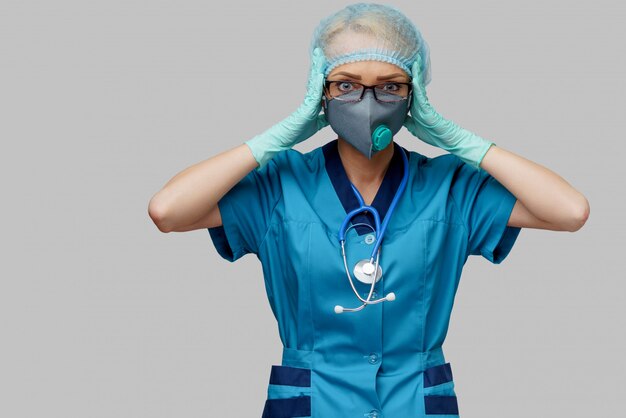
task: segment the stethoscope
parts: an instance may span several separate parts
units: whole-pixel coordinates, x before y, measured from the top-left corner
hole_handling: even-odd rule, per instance
[[[395,295],[392,291],[382,298],[372,300],[371,298],[375,284],[382,278],[382,270],[379,265],[380,247],[387,225],[398,201],[405,188],[408,181],[409,171],[409,166],[407,157],[404,150],[400,149],[404,165],[403,178],[397,190],[381,225],[379,213],[374,207],[365,204],[361,195],[354,185],[350,182],[351,187],[359,203],[359,207],[349,212],[343,222],[339,230],[339,238],[344,266],[348,279],[353,291],[357,297],[363,304],[356,308],[345,308],[339,305],[335,306],[334,311],[338,314],[345,312],[354,312],[362,310],[366,305],[395,300]],[[365,225],[374,231],[376,241],[369,259],[360,260],[354,267],[354,273],[356,278],[363,283],[367,284],[371,284],[367,298],[363,299],[358,292],[354,285],[347,263],[345,247],[345,238],[348,231],[358,225]],[[358,223],[348,227],[352,218],[358,214],[367,211],[373,215],[375,228],[368,224],[364,223]]]

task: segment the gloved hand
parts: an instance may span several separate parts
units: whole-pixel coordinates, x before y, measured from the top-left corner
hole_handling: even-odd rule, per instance
[[[326,62],[325,56],[320,48],[314,48],[312,56],[312,61],[307,86],[307,91],[304,100],[295,112],[262,133],[245,142],[250,148],[259,165],[258,169],[262,168],[277,153],[283,150],[288,149],[310,137],[318,131],[329,124],[324,114],[320,114],[321,108],[321,102],[324,86],[324,69]]]
[[[412,101],[410,107],[410,114],[405,118],[404,126],[415,136],[427,143],[436,146],[456,155],[463,161],[478,170],[482,170],[479,165],[490,147],[494,142],[484,139],[473,133],[460,127],[450,120],[444,119],[432,106],[428,100],[420,71],[421,61],[419,53],[417,59],[412,66]]]

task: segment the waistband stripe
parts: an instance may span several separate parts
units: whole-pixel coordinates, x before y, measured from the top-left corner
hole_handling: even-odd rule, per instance
[[[286,366],[272,365],[271,370],[269,383],[276,385],[283,385],[303,387],[311,387],[311,370],[309,369]]]
[[[301,396],[297,397],[284,399],[270,399],[266,400],[262,416],[262,418],[282,418],[305,417],[311,417],[311,400],[310,396]]]
[[[448,382],[453,380],[453,378],[450,363],[447,363],[428,368],[423,372],[424,380],[424,386],[425,388]]]
[[[425,406],[425,413],[428,414],[453,415],[457,415],[459,414],[458,410],[457,397],[455,396],[431,395],[424,396]]]

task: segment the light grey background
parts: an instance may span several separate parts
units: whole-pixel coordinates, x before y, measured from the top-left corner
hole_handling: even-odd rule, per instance
[[[0,417],[260,417],[272,364],[280,364],[281,344],[264,289],[259,261],[251,254],[232,264],[218,257],[206,230],[166,234],[159,232],[146,213],[149,199],[174,175],[188,166],[242,143],[292,113],[304,99],[310,37],[319,20],[342,7],[347,2],[237,1],[4,1],[0,3],[0,97],[2,253],[0,300]],[[624,246],[624,50],[626,6],[620,1],[426,1],[391,2],[417,24],[431,48],[433,82],[428,87],[430,101],[439,112],[464,127],[558,173],[589,199],[592,213],[585,227],[576,233],[523,229],[508,259],[496,266],[481,257],[471,257],[465,267],[444,349],[453,369],[462,417],[623,417],[625,359]],[[401,145],[431,157],[443,152],[416,139],[403,129],[396,138]],[[330,126],[295,148],[305,152],[335,138]]]

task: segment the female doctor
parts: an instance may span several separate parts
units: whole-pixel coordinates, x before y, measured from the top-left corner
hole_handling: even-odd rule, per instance
[[[321,21],[310,44],[311,64],[305,99],[293,114],[243,144],[191,166],[173,177],[149,202],[149,215],[162,232],[207,228],[219,254],[231,262],[250,252],[261,260],[268,300],[277,321],[283,347],[282,364],[272,365],[263,417],[457,417],[459,413],[450,363],[445,360],[442,349],[462,268],[469,255],[480,255],[496,265],[507,256],[523,227],[575,232],[582,227],[590,211],[586,198],[551,170],[504,149],[442,117],[429,102],[425,88],[430,81],[429,48],[416,27],[396,8],[375,4],[352,4]],[[402,147],[392,140],[403,125],[418,139],[450,152],[433,159]],[[337,138],[305,154],[291,148],[330,124]]]

